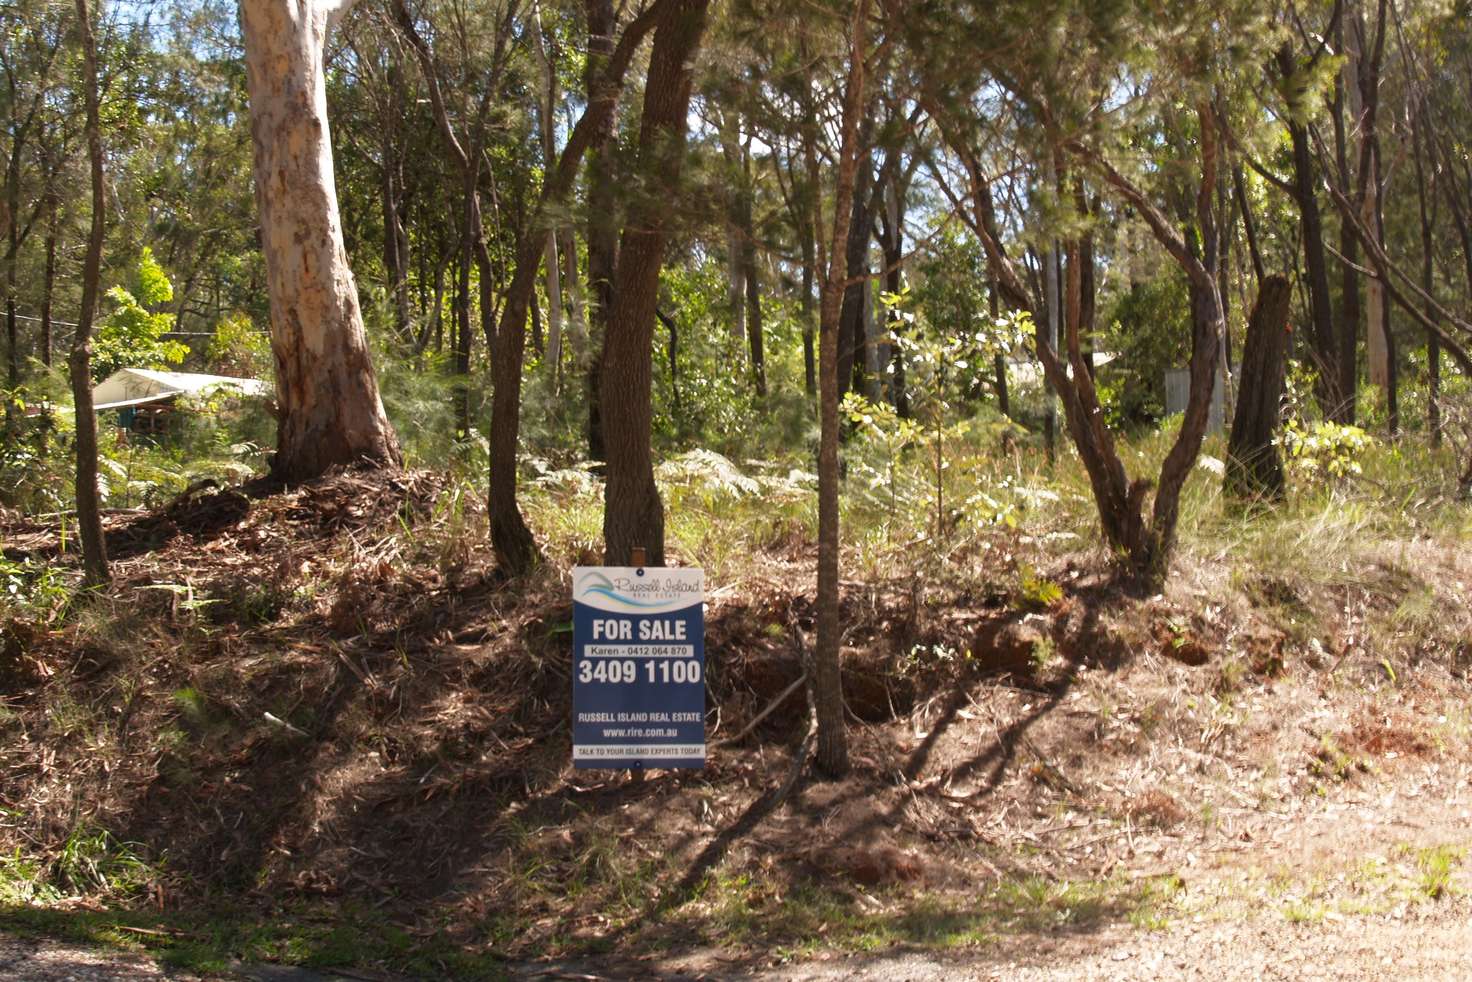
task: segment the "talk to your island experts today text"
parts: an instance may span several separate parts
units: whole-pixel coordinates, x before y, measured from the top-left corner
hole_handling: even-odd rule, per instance
[[[590,769],[701,768],[705,762],[704,571],[696,568],[578,567],[573,572],[574,628],[573,690],[573,766]]]

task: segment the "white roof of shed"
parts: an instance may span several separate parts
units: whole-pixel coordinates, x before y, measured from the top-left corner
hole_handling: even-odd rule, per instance
[[[186,373],[134,368],[125,368],[114,372],[93,390],[94,409],[100,411],[164,400],[181,395],[194,395],[218,387],[229,387],[249,395],[265,395],[269,393],[269,384],[257,379],[240,378],[194,373]]]
[[[1007,366],[1010,381],[1015,385],[1024,387],[1041,384],[1044,380],[1044,374],[1041,363],[1035,358],[1025,360],[1016,360],[1008,361]],[[1117,359],[1119,355],[1113,352],[1095,351],[1094,356],[1094,364],[1096,368],[1106,365]],[[1072,377],[1072,368],[1067,362],[1066,352],[1061,352],[1065,362],[1065,368],[1069,376]]]

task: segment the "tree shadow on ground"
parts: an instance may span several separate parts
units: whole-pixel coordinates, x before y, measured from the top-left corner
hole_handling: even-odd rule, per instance
[[[565,597],[522,581],[476,586],[469,594],[447,585],[431,596],[410,579],[367,586],[360,597],[388,612],[363,634],[348,638],[327,613],[299,638],[261,634],[255,647],[205,641],[210,666],[181,664],[158,676],[152,698],[168,701],[171,692],[233,684],[199,672],[255,657],[278,641],[286,649],[278,666],[251,678],[252,692],[222,692],[219,738],[202,723],[185,735],[193,742],[157,757],[154,773],[138,772],[96,820],[119,838],[166,857],[181,899],[212,895],[267,903],[371,900],[398,917],[432,920],[465,937],[493,922],[505,855],[530,833],[575,822],[630,839],[662,843],[669,857],[694,855],[684,868],[660,867],[659,887],[622,929],[585,942],[595,946],[635,939],[639,922],[660,920],[695,898],[711,874],[783,807],[830,839],[860,842],[905,820],[905,794],[856,812],[861,820],[825,825],[847,802],[878,803],[893,790],[895,769],[911,782],[923,776],[936,744],[956,723],[984,680],[960,679],[949,692],[926,738],[894,769],[864,768],[840,785],[818,785],[790,768],[795,734],[781,726],[777,767],[763,770],[787,780],[754,794],[739,791],[737,814],[716,828],[688,820],[670,833],[665,809],[693,786],[734,785],[731,773],[774,746],[768,733],[756,753],[714,763],[703,775],[663,774],[638,782],[568,771],[570,676]],[[980,779],[970,805],[979,809],[1014,764],[1033,727],[1051,715],[1071,690],[1070,672],[1040,691],[1038,706],[1002,729],[951,774]],[[924,925],[982,923],[995,914],[960,909],[925,920],[897,915],[872,919],[874,930],[901,943],[922,943]],[[322,526],[351,519],[351,497],[288,505]],[[585,842],[573,841],[552,858],[555,876],[571,876]],[[162,728],[180,722],[182,713],[163,707],[150,722]],[[742,625],[740,638],[764,631],[772,610]]]

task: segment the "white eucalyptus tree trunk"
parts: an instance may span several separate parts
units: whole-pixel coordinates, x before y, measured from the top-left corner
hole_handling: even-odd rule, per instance
[[[349,0],[241,0],[261,247],[265,255],[279,406],[276,475],[293,481],[317,476],[332,465],[364,462],[397,467],[401,459],[395,436],[383,409],[371,360],[354,279],[347,261],[336,194],[328,126],[324,66],[325,38],[335,22],[352,5]]]

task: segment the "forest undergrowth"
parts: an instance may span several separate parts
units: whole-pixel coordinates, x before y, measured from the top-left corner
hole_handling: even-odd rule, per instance
[[[159,509],[108,516],[116,582],[101,594],[78,592],[74,542],[59,518],[5,517],[6,600],[0,687],[0,925],[154,949],[176,962],[216,970],[238,959],[471,977],[499,975],[511,960],[588,955],[655,958],[708,949],[729,967],[896,946],[1007,947],[1124,924],[1149,929],[1204,909],[1192,886],[1205,855],[1245,848],[1262,818],[1468,761],[1472,512],[1456,495],[1454,465],[1420,450],[1374,445],[1337,476],[1314,475],[1277,507],[1244,511],[1221,498],[1213,445],[1186,491],[1177,569],[1163,594],[1143,597],[1117,583],[1078,464],[1066,455],[1052,471],[988,435],[957,442],[937,483],[923,457],[866,442],[849,459],[843,584],[845,698],[854,734],[854,773],[821,783],[803,766],[809,720],[801,682],[812,633],[815,524],[811,478],[798,463],[754,463],[696,450],[661,467],[673,561],[706,568],[710,765],[701,772],[574,772],[569,765],[570,566],[599,560],[601,486],[587,469],[534,464],[526,510],[549,559],[530,576],[506,581],[489,562],[481,490],[447,474],[344,472],[295,488],[201,482]],[[1269,910],[1290,921],[1458,895],[1465,842],[1380,843],[1385,867],[1341,896],[1280,870],[1213,910]],[[1139,463],[1164,453],[1164,433],[1127,448]]]

